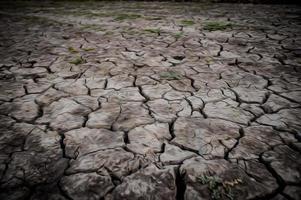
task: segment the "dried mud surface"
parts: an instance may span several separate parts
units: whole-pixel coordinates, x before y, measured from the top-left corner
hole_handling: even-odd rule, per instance
[[[81,200],[90,199],[117,200],[121,199],[178,200],[228,199],[249,200],[259,199],[286,200],[300,200],[301,192],[301,72],[301,40],[300,7],[293,6],[262,5],[174,3],[142,3],[112,2],[20,3],[13,5],[8,2],[1,2],[0,13],[0,199],[22,199]]]

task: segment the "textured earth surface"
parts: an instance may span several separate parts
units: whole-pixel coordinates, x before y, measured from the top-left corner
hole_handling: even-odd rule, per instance
[[[23,199],[80,200],[91,199],[114,200],[125,199],[170,200],[174,199],[198,200],[217,199],[242,200],[268,199],[275,200],[301,200],[301,26],[300,7],[295,6],[222,4],[134,3],[119,2],[113,3],[20,3],[15,5],[1,1],[0,10],[0,181],[0,199]]]

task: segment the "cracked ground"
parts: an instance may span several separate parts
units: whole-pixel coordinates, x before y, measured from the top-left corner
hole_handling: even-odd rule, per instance
[[[1,1],[0,8],[0,154],[0,199],[6,200],[15,199],[83,200],[88,199],[117,200],[123,199],[174,200],[236,199],[241,200],[300,200],[301,194],[301,68],[301,41],[300,6],[222,4],[109,2],[22,3],[16,4]]]

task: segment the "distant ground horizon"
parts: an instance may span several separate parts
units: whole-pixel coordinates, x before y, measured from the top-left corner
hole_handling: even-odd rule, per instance
[[[179,2],[183,3],[187,2],[202,3],[241,3],[246,4],[244,3],[259,4],[300,4],[300,1],[296,0],[13,0],[9,2],[13,2],[31,1],[36,2],[45,2],[49,1],[56,2],[90,2],[94,1],[103,2],[116,2],[120,1],[129,2],[176,2],[174,3]]]

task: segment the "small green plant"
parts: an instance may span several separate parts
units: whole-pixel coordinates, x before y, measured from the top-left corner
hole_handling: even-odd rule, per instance
[[[129,35],[135,35],[141,33],[140,31],[139,33],[139,30],[135,28],[131,27],[128,28],[124,29],[123,29],[121,33]]]
[[[180,80],[182,78],[181,74],[178,73],[173,71],[166,71],[168,72],[164,72],[160,73],[160,78],[170,80]]]
[[[160,34],[161,30],[159,29],[144,29],[145,33],[146,32],[157,34]]]
[[[158,20],[162,20],[162,17],[149,17],[145,19],[150,20],[154,20],[154,21]]]
[[[209,189],[212,188],[216,187],[217,183],[221,182],[221,179],[220,178],[216,176],[211,176],[203,175],[199,177],[198,176],[198,181],[202,183],[200,184],[207,184],[209,185]]]
[[[182,20],[181,23],[182,25],[187,26],[191,26],[195,24],[196,23],[192,20]]]
[[[69,64],[79,65],[80,64],[84,64],[86,62],[82,57],[78,57],[76,58],[68,63],[71,63]]]
[[[205,61],[207,65],[209,65],[213,63],[213,58],[211,57],[205,57]]]
[[[93,48],[82,48],[83,50],[88,52],[91,51],[96,50]]]
[[[98,25],[94,24],[87,24],[80,27],[82,28],[80,29],[85,30],[87,29],[97,31],[102,31],[103,32],[107,30],[103,28]]]
[[[77,51],[76,49],[72,47],[68,47],[68,51],[71,53],[78,53],[78,49]]]
[[[242,180],[238,178],[231,181],[227,181],[223,182],[219,177],[215,176],[212,176],[202,175],[196,179],[203,185],[207,185],[210,192],[211,198],[214,200],[219,200],[224,199],[235,200],[235,196],[231,188],[238,184],[242,183]]]
[[[218,21],[213,21],[209,22],[206,22],[204,25],[204,29],[210,31],[224,30],[233,26],[231,23],[229,23]]]
[[[138,14],[132,14],[122,13],[124,14],[120,14],[116,17],[115,18],[114,20],[116,21],[120,21],[128,19],[131,20],[139,18],[143,17],[142,16]]]
[[[183,32],[177,32],[179,33],[175,33],[174,36],[173,34],[174,38],[178,39],[182,37],[183,36]]]

